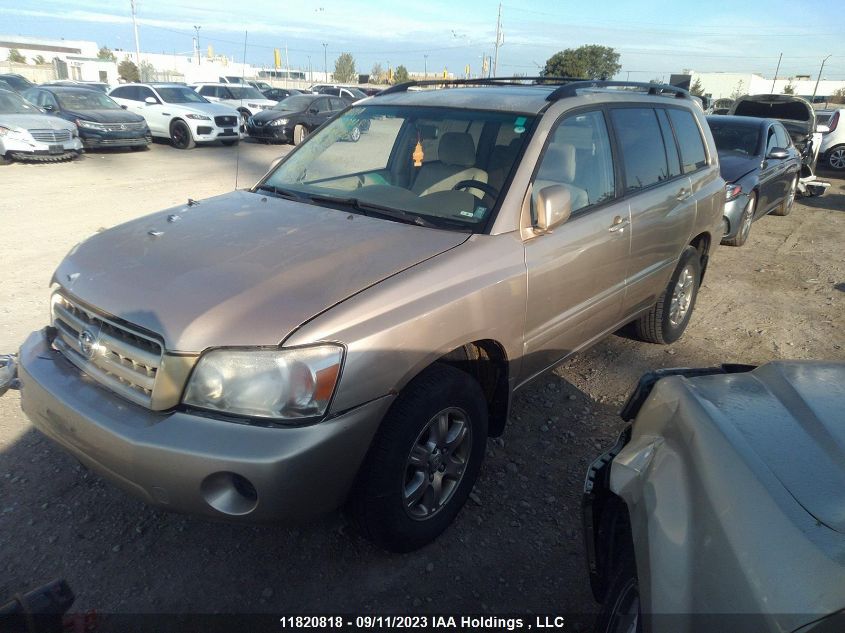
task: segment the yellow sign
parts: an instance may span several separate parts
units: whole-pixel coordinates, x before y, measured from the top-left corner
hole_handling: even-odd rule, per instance
[[[207,53],[207,58],[209,59],[213,59],[214,55],[214,51],[213,47],[210,43],[208,46]]]
[[[443,79],[447,79],[448,77],[448,73],[447,68],[444,67],[443,74]]]
[[[275,69],[280,69],[281,65],[281,58],[280,49],[276,48],[275,50],[274,48],[274,65]]]

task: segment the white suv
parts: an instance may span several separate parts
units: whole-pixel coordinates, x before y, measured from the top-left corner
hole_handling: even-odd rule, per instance
[[[240,114],[233,108],[223,104],[211,103],[188,86],[180,84],[125,84],[112,89],[108,94],[121,106],[144,117],[153,137],[168,138],[176,149],[191,149],[198,143],[220,141],[225,145],[233,145],[239,141]]]
[[[191,86],[196,92],[204,97],[209,101],[225,104],[233,107],[240,113],[243,126],[249,118],[263,110],[269,109],[276,105],[277,101],[265,98],[261,92],[253,86],[216,83],[198,83]]]
[[[817,112],[817,123],[828,127],[829,131],[824,133],[822,139],[820,147],[820,159],[824,166],[840,171],[845,170],[845,107],[829,111],[823,111]]]

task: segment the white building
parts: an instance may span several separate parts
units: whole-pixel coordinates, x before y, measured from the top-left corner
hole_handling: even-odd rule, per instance
[[[803,96],[809,99],[814,93],[819,97],[829,97],[837,90],[845,88],[845,80],[831,80],[821,79],[816,90],[816,78],[808,75],[801,75],[793,77],[782,77],[774,80],[755,73],[710,72],[703,73],[688,71],[683,74],[690,76],[690,87],[698,80],[701,84],[705,94],[711,96],[714,100],[722,98],[731,98],[737,95],[750,94],[782,94],[787,86],[792,86],[794,95]],[[673,75],[673,82],[679,85],[675,79],[680,75]]]
[[[6,61],[11,50],[15,49],[27,59],[25,64],[6,64],[4,70],[21,74],[36,82],[41,82],[53,79],[68,79],[84,81],[97,81],[112,84],[118,81],[117,64],[96,58],[100,47],[95,42],[70,40],[52,40],[31,37],[0,35],[0,60]],[[43,64],[38,63],[41,59],[45,60]],[[53,67],[51,73],[49,65]]]

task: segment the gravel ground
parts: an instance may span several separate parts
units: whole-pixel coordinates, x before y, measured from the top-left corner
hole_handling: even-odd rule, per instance
[[[799,202],[790,217],[766,217],[754,224],[747,246],[739,249],[724,247],[716,250],[687,333],[676,345],[660,348],[613,335],[519,393],[505,437],[489,441],[488,457],[472,497],[452,527],[432,545],[408,555],[386,554],[353,535],[340,514],[297,528],[233,526],[163,512],[148,507],[102,481],[34,431],[21,412],[16,391],[0,400],[0,598],[62,576],[77,593],[76,609],[115,613],[197,612],[436,612],[440,613],[589,612],[595,608],[588,589],[580,525],[580,490],[587,463],[615,438],[622,425],[615,413],[640,374],[657,367],[706,365],[721,362],[761,363],[776,358],[843,359],[845,282],[845,180],[835,179],[827,197]],[[53,269],[69,248],[92,232],[165,207],[231,190],[235,183],[236,148],[202,147],[188,153],[155,144],[148,153],[95,152],[72,164],[0,166],[3,229],[0,254],[0,352],[13,351],[27,333],[46,324],[48,283]],[[242,143],[239,187],[254,183],[271,161],[290,148]]]

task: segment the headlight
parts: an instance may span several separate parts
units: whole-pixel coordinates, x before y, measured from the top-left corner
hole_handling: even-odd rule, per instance
[[[211,121],[210,117],[203,115],[190,113],[185,115],[187,118],[195,120],[206,120]]]
[[[81,119],[76,119],[75,122],[77,126],[82,128],[89,129],[93,129],[101,131],[105,131],[106,129],[104,126],[98,123]]]
[[[200,358],[192,374],[183,400],[184,404],[227,413],[295,422],[324,415],[337,383],[343,357],[343,348],[337,345],[320,345],[309,347],[286,349],[223,349],[209,351]]]
[[[274,120],[269,123],[270,126],[278,126],[285,125],[289,122],[287,118],[280,118]]]
[[[740,196],[743,192],[741,185],[731,183],[727,183],[725,187],[725,201],[731,201],[735,199]]]

